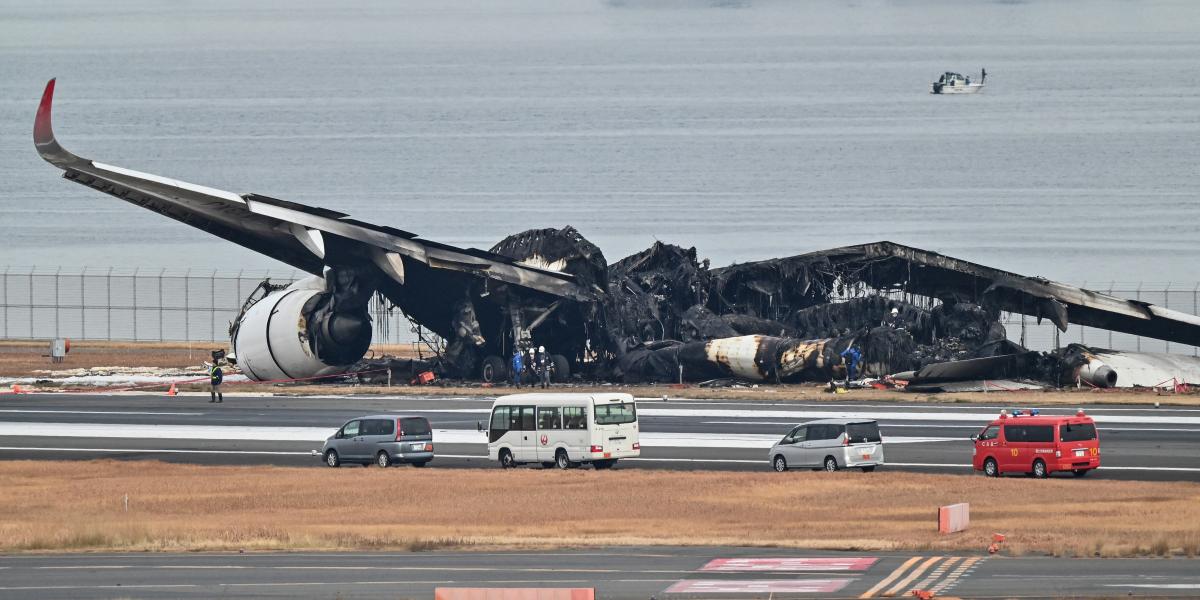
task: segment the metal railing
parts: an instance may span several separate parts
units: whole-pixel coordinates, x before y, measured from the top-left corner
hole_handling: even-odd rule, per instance
[[[227,330],[246,297],[262,279],[269,277],[276,283],[289,283],[306,275],[297,271],[284,271],[196,269],[180,270],[133,268],[71,269],[0,266],[0,339],[42,339],[55,338],[152,341],[227,342]],[[1039,325],[1031,318],[1005,312],[1001,320],[1008,332],[1009,338],[1033,350],[1047,350],[1074,342],[1115,349],[1151,352],[1172,352],[1200,355],[1200,348],[1076,325],[1061,333],[1047,321]],[[1195,315],[1200,313],[1200,283],[1080,282],[1080,287],[1149,303]],[[387,311],[386,303],[375,297],[369,309],[376,326],[374,343],[409,344],[417,341],[409,322],[398,310]]]

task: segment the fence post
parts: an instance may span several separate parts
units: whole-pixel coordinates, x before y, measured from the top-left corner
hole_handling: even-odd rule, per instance
[[[189,349],[191,340],[190,333],[190,267],[185,271],[184,278],[185,289],[184,300],[184,310],[185,338],[188,343],[189,341]]]
[[[138,341],[138,330],[137,326],[138,322],[137,313],[138,309],[137,280],[138,282],[140,268],[135,268],[132,278],[133,285],[132,283],[133,296],[132,300],[133,326],[133,335],[134,341]]]
[[[216,312],[215,299],[215,284],[217,271],[215,268],[210,277],[210,341],[215,341],[215,316]]]
[[[113,268],[110,266],[106,274],[106,337],[110,342],[112,338],[111,329],[111,313],[112,309],[111,294],[111,276]]]
[[[81,325],[79,339],[87,339],[86,330],[86,295],[85,291],[86,281],[85,277],[86,275],[87,267],[83,267],[80,273],[80,299]]]
[[[33,293],[34,281],[33,275],[36,268],[35,264],[30,270],[28,278],[29,288],[28,292],[29,300],[29,338],[34,339],[34,292]]]
[[[8,307],[9,277],[8,277],[11,266],[6,265],[3,277],[3,302],[4,306],[3,310],[4,330],[4,337],[9,338],[8,323]]]
[[[163,320],[164,307],[162,286],[165,273],[165,268],[162,268],[158,276],[157,286],[158,290],[158,319],[159,325],[158,329],[159,339],[160,342],[164,341],[165,337],[163,333]]]

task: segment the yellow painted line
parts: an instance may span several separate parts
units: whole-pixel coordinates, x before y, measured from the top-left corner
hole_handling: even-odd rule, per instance
[[[927,560],[910,573],[909,575],[883,594],[886,598],[893,596],[904,589],[913,581],[920,576],[933,565],[944,558],[937,556]]]
[[[916,589],[928,589],[929,586],[941,577],[956,563],[962,559],[962,557],[951,557],[942,563],[927,577],[915,586]]]
[[[860,599],[866,599],[874,597],[875,594],[899,577],[911,566],[923,557],[916,556],[909,559],[893,571],[888,576],[866,592],[859,596]]]

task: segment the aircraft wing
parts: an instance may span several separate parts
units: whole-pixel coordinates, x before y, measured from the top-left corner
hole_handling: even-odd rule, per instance
[[[334,235],[339,245],[346,239],[392,278],[404,284],[404,259],[415,261],[447,275],[458,274],[466,278],[483,277],[553,295],[581,300],[595,298],[595,292],[576,283],[572,275],[522,264],[504,256],[471,248],[464,249],[417,238],[416,234],[350,219],[343,213],[254,194],[239,194],[92,161],[65,150],[54,136],[51,117],[55,80],[50,80],[46,87],[35,119],[34,142],[40,157],[64,171],[63,177],[208,232],[311,273],[321,274],[326,263],[326,243]]]

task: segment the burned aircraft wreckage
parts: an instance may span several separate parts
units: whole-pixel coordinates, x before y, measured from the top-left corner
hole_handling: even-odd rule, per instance
[[[441,342],[432,361],[407,368],[433,368],[445,376],[489,380],[504,378],[513,349],[545,346],[558,374],[614,381],[699,381],[723,377],[784,382],[829,379],[837,374],[842,352],[852,345],[862,352],[861,374],[879,376],[909,371],[912,379],[933,382],[1003,374],[1052,381],[1081,379],[1099,385],[1117,385],[1111,354],[1080,348],[1053,355],[1029,352],[1009,341],[999,318],[1004,311],[1052,321],[1062,331],[1071,323],[1200,346],[1200,317],[1036,278],[1026,277],[889,242],[844,247],[785,258],[712,268],[691,249],[660,243],[609,265],[602,252],[573,228],[532,230],[508,237],[488,251],[458,248],[419,238],[413,233],[351,219],[345,214],[254,194],[237,194],[91,161],[68,152],[57,142],[50,125],[54,80],[47,84],[34,126],[35,147],[44,160],[63,170],[63,177],[206,231],[312,274],[282,289],[264,285],[248,301],[231,328],[232,354],[246,376],[261,381],[319,377],[352,371],[366,353],[373,333],[367,305],[376,293]]]

